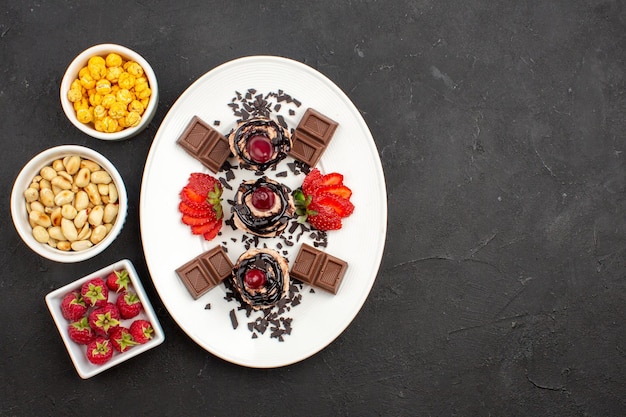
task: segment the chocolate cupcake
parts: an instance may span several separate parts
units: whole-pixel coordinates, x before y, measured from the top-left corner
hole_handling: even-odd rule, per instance
[[[239,161],[241,167],[247,169],[257,171],[264,171],[274,166],[286,157],[291,148],[292,142],[290,133],[274,121],[268,118],[254,118],[240,123],[237,127],[229,136],[229,144],[231,151]]]
[[[243,301],[256,310],[271,308],[282,298],[286,295],[289,288],[289,272],[287,260],[272,249],[259,248],[248,250],[240,256],[233,268],[232,280],[234,288],[240,295]]]
[[[295,206],[288,187],[264,176],[257,179],[242,182],[237,191],[232,208],[234,226],[241,230],[262,237],[275,237],[280,235],[286,227],[289,221],[295,214]]]

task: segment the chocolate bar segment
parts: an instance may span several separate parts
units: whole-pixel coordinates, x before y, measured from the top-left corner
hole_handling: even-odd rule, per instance
[[[228,139],[197,116],[194,116],[177,142],[182,147],[192,156],[197,159],[214,173],[218,172],[230,154]]]
[[[306,244],[302,244],[291,270],[290,276],[310,285],[330,292],[336,295],[348,265],[347,262],[326,253]]]
[[[197,299],[213,288],[218,285],[226,278],[231,275],[233,265],[221,246],[217,246],[212,249],[201,254],[191,260],[176,270],[177,274],[188,290],[194,299]]]
[[[329,144],[338,125],[339,124],[326,116],[311,108],[308,108],[303,116],[294,132],[292,139],[292,146],[289,154],[312,167],[316,165]]]

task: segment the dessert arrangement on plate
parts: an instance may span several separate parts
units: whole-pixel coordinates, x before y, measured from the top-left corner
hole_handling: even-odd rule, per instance
[[[262,93],[250,88],[243,94],[237,93],[229,105],[238,119],[235,127],[224,135],[195,114],[175,142],[212,173],[192,171],[180,191],[178,207],[181,222],[190,227],[190,233],[211,243],[218,238],[225,224],[241,234],[242,238],[250,241],[245,252],[238,254],[233,262],[227,253],[228,241],[219,243],[177,268],[176,273],[195,301],[222,283],[228,290],[226,300],[240,303],[238,309],[246,309],[248,318],[255,312],[261,312],[248,325],[254,339],[269,330],[270,337],[282,341],[291,331],[292,321],[283,314],[300,303],[303,284],[334,294],[338,293],[348,263],[324,251],[328,237],[327,232],[341,230],[343,219],[350,216],[355,208],[351,201],[352,191],[344,182],[344,176],[339,172],[323,173],[315,166],[332,139],[338,123],[312,108],[306,110],[296,127],[290,128],[279,112],[283,102],[299,107],[302,103],[282,91],[275,93]],[[296,230],[312,231],[316,239],[312,246],[302,242],[299,253],[290,261],[286,256],[288,252],[267,247],[267,240],[280,239],[287,245],[293,245],[293,235]],[[298,177],[299,186],[293,190],[279,180],[290,175]],[[255,178],[238,180],[235,173],[238,169],[254,172]],[[278,164],[286,160],[292,160],[288,164],[290,171],[277,171]],[[223,200],[224,187],[234,190],[233,199]],[[229,315],[234,329],[239,325],[233,309]]]
[[[359,110],[331,80],[303,63],[275,56],[249,56],[226,62],[198,78],[181,94],[165,116],[156,133],[145,163],[140,196],[139,215],[145,260],[156,290],[173,319],[194,342],[221,359],[244,366],[267,368],[289,365],[319,352],[341,334],[359,312],[374,283],[384,247],[386,231],[386,195],[384,176],[373,138]]]

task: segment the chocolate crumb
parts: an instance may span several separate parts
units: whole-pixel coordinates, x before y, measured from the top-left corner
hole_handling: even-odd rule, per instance
[[[221,122],[219,120],[215,120],[213,124],[215,125],[213,126],[219,126]]]
[[[206,310],[210,310],[211,308],[211,304],[209,303],[207,304],[206,304],[204,309]]]
[[[237,329],[238,325],[238,322],[235,311],[233,308],[230,312],[230,316],[231,322],[233,329]]]
[[[227,182],[227,180],[221,177],[220,176],[219,180],[223,187],[229,190],[231,190],[233,189],[231,185]]]
[[[277,172],[276,177],[287,177],[288,174],[287,171],[282,171],[278,173]]]

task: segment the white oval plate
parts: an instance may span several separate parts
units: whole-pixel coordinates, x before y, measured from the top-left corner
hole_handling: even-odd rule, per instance
[[[349,98],[330,80],[315,70],[299,62],[284,58],[268,56],[250,56],[230,61],[208,72],[191,85],[172,106],[157,132],[146,162],[141,188],[140,209],[141,232],[146,261],[156,288],[164,304],[175,321],[199,345],[220,358],[243,366],[269,368],[284,366],[306,359],[328,345],[344,331],[362,307],[376,278],[385,243],[387,214],[387,198],[383,171],[373,138],[361,115]],[[308,107],[313,108],[339,123],[331,142],[318,165],[322,173],[339,172],[344,175],[344,183],[354,191],[351,200],[356,208],[353,214],[344,220],[342,230],[328,232],[327,252],[348,262],[348,268],[338,293],[334,295],[303,285],[301,303],[283,315],[292,319],[292,331],[282,342],[269,336],[269,331],[263,334],[251,333],[247,325],[254,317],[247,318],[244,310],[237,310],[238,303],[225,300],[227,290],[224,285],[216,287],[197,300],[193,299],[175,273],[176,269],[202,252],[221,244],[227,248],[227,253],[233,263],[245,249],[241,241],[242,233],[224,225],[220,236],[209,242],[192,234],[188,226],[183,225],[178,211],[179,193],[192,172],[211,172],[175,143],[193,116],[199,117],[226,136],[235,126],[237,119],[228,105],[238,92],[244,94],[250,87],[264,94],[281,90],[300,101],[302,105],[297,107],[292,103],[283,102],[279,112],[291,128],[295,128]],[[293,189],[299,186],[304,175],[292,175],[286,164],[294,160],[289,158],[267,175],[284,183]],[[250,171],[235,170],[236,179],[229,182],[233,190],[224,189],[223,204],[226,219],[230,219],[230,204],[226,201],[232,198],[241,180],[255,177]],[[280,247],[291,265],[302,242],[311,243],[304,235],[292,247]],[[282,239],[261,239],[261,244],[278,249]],[[229,316],[233,309],[239,324],[235,330]],[[289,177],[279,177],[274,174],[289,171]],[[224,178],[224,171],[216,175]]]

